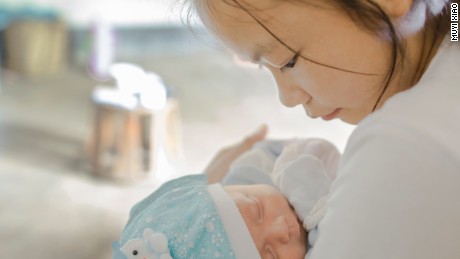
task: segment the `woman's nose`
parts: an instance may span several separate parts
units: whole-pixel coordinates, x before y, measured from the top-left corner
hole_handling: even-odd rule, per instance
[[[310,101],[311,97],[306,91],[289,80],[284,80],[280,78],[275,77],[279,93],[279,98],[282,104],[287,107],[291,108],[296,106],[299,105],[304,104]]]
[[[286,93],[280,90],[279,95],[280,102],[285,106],[289,108],[292,108],[298,105],[304,104],[307,103],[309,98],[305,98],[301,95],[303,95],[303,93],[299,91],[294,91]]]
[[[275,219],[270,225],[268,229],[266,234],[267,234],[266,238],[271,242],[269,243],[285,243],[289,242],[290,237],[289,232],[289,227],[286,221],[285,217],[281,216]]]

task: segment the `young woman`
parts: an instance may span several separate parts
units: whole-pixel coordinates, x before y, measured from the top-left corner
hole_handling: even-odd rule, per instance
[[[308,116],[328,120],[337,118],[358,126],[350,138],[338,168],[327,205],[327,212],[319,224],[317,239],[309,254],[310,259],[359,258],[393,258],[397,259],[460,258],[460,148],[460,45],[450,41],[450,12],[452,1],[442,0],[189,0],[209,32],[242,58],[264,66],[271,71],[277,82],[281,102],[288,107],[302,105]],[[220,152],[205,171],[218,181],[225,173],[230,163],[255,142],[265,137],[263,131],[250,136],[244,141]]]

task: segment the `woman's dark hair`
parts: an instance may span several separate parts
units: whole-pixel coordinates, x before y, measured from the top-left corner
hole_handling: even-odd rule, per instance
[[[404,59],[406,52],[406,43],[398,35],[395,28],[392,23],[389,16],[384,12],[380,6],[372,1],[354,0],[329,0],[331,3],[345,11],[355,24],[372,33],[383,32],[384,37],[389,37],[391,48],[391,64],[384,78],[384,84],[377,100],[372,110],[374,112],[381,100],[395,74],[397,68],[404,69]],[[296,51],[276,35],[258,18],[247,8],[242,5],[238,0],[221,0],[232,6],[242,9],[279,42],[294,53],[296,53]],[[346,72],[369,76],[374,76],[377,74],[369,74],[351,71],[315,61],[299,53],[299,56],[313,63],[330,68]],[[431,19],[435,19],[436,26],[434,39],[430,47],[428,55],[430,55],[439,33],[440,21],[442,14],[437,17],[430,17],[428,13],[427,22]],[[186,10],[186,15],[183,20],[186,24],[190,25],[190,22],[193,17],[193,8],[190,4]],[[309,0],[286,0],[293,2],[300,2],[318,7]],[[424,37],[428,36],[425,28]],[[415,84],[417,79],[415,77],[412,83]],[[448,2],[456,2],[454,0]],[[421,69],[418,66],[417,70]]]

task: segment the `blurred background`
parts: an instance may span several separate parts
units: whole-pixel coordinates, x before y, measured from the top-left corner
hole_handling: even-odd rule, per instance
[[[333,142],[342,150],[353,127],[337,121],[327,122],[309,119],[301,108],[287,109],[279,103],[274,81],[268,71],[240,61],[206,34],[199,23],[192,23],[192,30],[180,23],[181,7],[170,0],[0,0],[0,258],[68,258],[111,258],[111,242],[118,239],[132,205],[155,189],[162,182],[181,175],[200,172],[220,148],[237,141],[263,123],[269,125],[269,138],[322,137]]]

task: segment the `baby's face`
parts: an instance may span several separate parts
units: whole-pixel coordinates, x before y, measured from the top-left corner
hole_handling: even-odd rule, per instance
[[[303,259],[307,251],[306,247],[307,243],[306,232],[303,227],[294,211],[289,204],[287,199],[276,189],[267,185],[235,185],[224,187],[235,202],[250,232],[260,254],[263,259]]]

